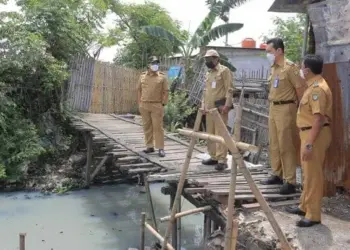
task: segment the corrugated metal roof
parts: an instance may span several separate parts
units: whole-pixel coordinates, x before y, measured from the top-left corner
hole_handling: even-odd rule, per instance
[[[303,3],[308,1],[300,0],[275,0],[273,4],[271,6],[268,11],[271,12],[291,13],[306,13],[306,5],[307,4]]]

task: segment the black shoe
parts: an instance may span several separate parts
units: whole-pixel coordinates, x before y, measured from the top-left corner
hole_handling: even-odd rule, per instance
[[[215,166],[215,170],[222,171],[228,168],[228,165],[225,163],[219,163]]]
[[[280,194],[282,195],[286,195],[296,193],[296,190],[295,185],[291,184],[287,182],[285,182],[280,189]]]
[[[274,175],[271,175],[268,179],[260,181],[261,184],[266,185],[274,185],[283,184],[283,180],[279,177]]]
[[[302,219],[296,223],[296,226],[301,227],[309,227],[322,223],[319,221],[312,221],[308,219],[304,218]]]
[[[295,215],[305,216],[306,213],[303,211],[298,207],[286,207],[285,211],[286,209],[286,213],[287,212],[291,214],[297,214]]]
[[[163,149],[159,149],[158,155],[160,156],[158,157],[165,157],[165,153]]]
[[[211,159],[203,160],[202,163],[204,165],[217,165],[218,163],[218,161],[216,160],[214,160],[210,158]]]
[[[145,153],[146,153],[146,154],[155,152],[154,148],[152,147],[153,148],[148,148],[142,151]]]

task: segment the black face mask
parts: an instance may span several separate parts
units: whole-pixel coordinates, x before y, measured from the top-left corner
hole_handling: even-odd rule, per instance
[[[209,62],[207,62],[205,63],[207,67],[211,69],[215,68],[216,65],[211,61]]]

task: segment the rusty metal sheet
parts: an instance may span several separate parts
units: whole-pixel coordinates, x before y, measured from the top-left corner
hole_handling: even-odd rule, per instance
[[[333,64],[324,64],[323,75],[332,91],[333,99],[333,116],[331,129],[332,131],[332,143],[327,153],[324,167],[325,185],[325,195],[330,196],[335,194],[336,186],[343,186],[347,178],[347,176],[350,170],[350,158],[349,160],[350,151],[348,134],[349,118],[349,114],[345,112],[350,108],[344,105],[348,103],[350,94],[348,75],[343,75],[345,67],[342,65]],[[344,92],[343,85],[347,86]]]

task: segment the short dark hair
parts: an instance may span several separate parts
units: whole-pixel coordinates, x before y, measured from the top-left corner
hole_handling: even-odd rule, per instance
[[[269,39],[266,43],[267,44],[271,44],[272,42],[273,46],[272,47],[276,50],[280,48],[284,54],[284,43],[282,39],[280,38],[271,38],[273,39]]]
[[[318,55],[313,55],[309,54],[305,56],[303,60],[305,68],[309,68],[313,74],[317,75],[322,73],[323,69],[323,59],[322,57]]]

